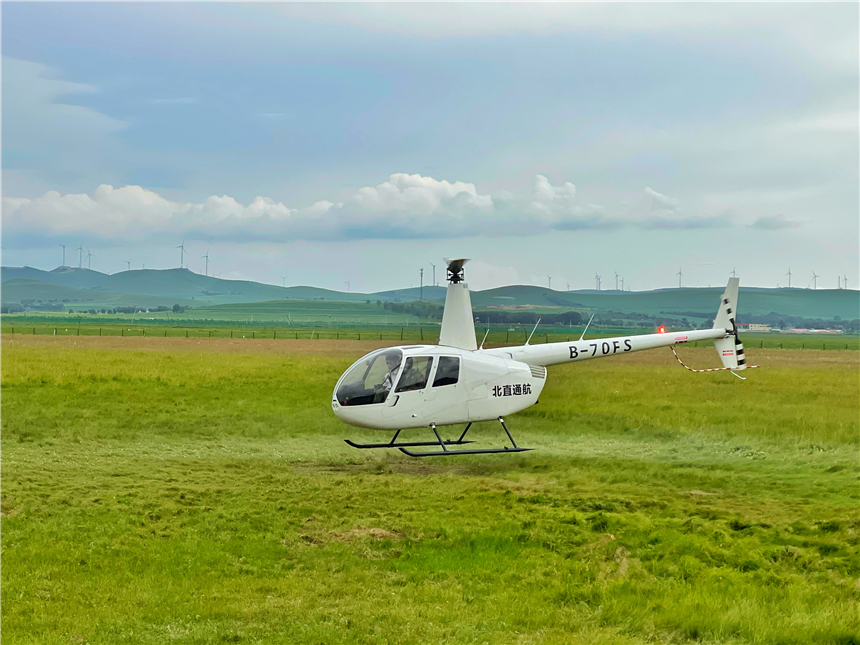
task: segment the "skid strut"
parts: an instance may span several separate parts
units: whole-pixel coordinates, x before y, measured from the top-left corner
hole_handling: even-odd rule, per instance
[[[533,449],[518,447],[516,444],[504,421],[503,417],[497,417],[505,431],[512,445],[510,448],[506,446],[502,448],[494,449],[479,449],[449,450],[447,445],[457,445],[470,442],[462,441],[472,424],[469,424],[456,442],[444,441],[441,438],[434,423],[430,425],[438,441],[436,443],[422,444],[423,445],[429,445],[440,446],[442,450],[434,451],[413,452],[405,448],[409,446],[397,446],[404,454],[413,457],[465,455],[524,452]]]

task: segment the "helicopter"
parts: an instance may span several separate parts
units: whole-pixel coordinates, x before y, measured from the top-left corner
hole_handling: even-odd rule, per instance
[[[335,385],[331,403],[334,414],[348,425],[395,432],[390,442],[362,444],[346,439],[346,444],[359,449],[396,448],[408,456],[416,457],[525,452],[533,449],[518,446],[505,422],[505,418],[536,404],[546,382],[548,366],[627,354],[632,352],[669,346],[701,340],[713,340],[723,367],[704,370],[687,369],[695,372],[726,370],[743,379],[737,372],[756,366],[747,365],[735,322],[739,278],[731,277],[721,298],[712,329],[667,332],[663,326],[654,334],[592,339],[585,339],[586,327],[578,341],[530,345],[531,336],[520,346],[483,349],[477,345],[469,288],[464,279],[464,267],[468,258],[446,260],[448,285],[438,345],[411,345],[378,349],[364,356],[346,370]],[[499,421],[512,445],[501,448],[458,448],[474,442],[465,438],[474,422]],[[403,429],[430,428],[436,439],[427,441],[396,442]],[[439,426],[467,424],[457,440],[442,440],[438,430]],[[416,452],[410,448],[426,448]]]

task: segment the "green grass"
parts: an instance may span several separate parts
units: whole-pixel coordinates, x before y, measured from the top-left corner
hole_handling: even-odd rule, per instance
[[[84,315],[46,320],[47,316],[8,314],[3,316],[0,332],[28,335],[165,337],[304,340],[316,339],[397,341],[438,343],[440,325],[438,321],[391,320],[389,324],[358,323],[310,324],[296,320],[294,326],[257,320],[254,324],[242,319],[205,321],[192,319],[160,318],[121,316]],[[793,349],[860,350],[860,336],[852,334],[822,335],[744,333],[740,336],[747,349]],[[532,332],[531,326],[508,331],[508,326],[493,327],[485,340],[481,329],[476,335],[477,342],[489,347],[523,344]],[[562,342],[579,338],[582,329],[546,326],[537,328],[530,343]],[[593,338],[654,333],[654,329],[632,328],[606,328],[591,326],[587,338]],[[712,346],[709,340],[700,344],[694,343],[694,347]]]
[[[857,643],[860,626],[858,482],[858,355],[854,352],[749,352],[760,368],[743,383],[726,374],[693,375],[678,367],[668,350],[552,368],[539,405],[507,419],[517,440],[538,450],[521,455],[413,460],[399,454],[351,451],[341,438],[381,438],[378,433],[345,427],[332,416],[328,402],[335,379],[359,354],[371,348],[339,343],[242,344],[116,341],[16,337],[4,336],[2,348],[2,611],[4,643],[500,642],[509,643]],[[499,445],[501,432],[492,424],[481,424],[475,434],[481,445]],[[691,363],[714,361],[713,349],[683,348]]]

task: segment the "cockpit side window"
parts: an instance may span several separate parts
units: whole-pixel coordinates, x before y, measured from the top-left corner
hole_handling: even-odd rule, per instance
[[[414,390],[421,390],[425,388],[427,384],[433,361],[433,357],[407,357],[403,366],[403,372],[398,383],[396,390],[397,393]]]
[[[365,405],[383,403],[386,399],[398,377],[403,353],[398,349],[390,349],[376,352],[368,355],[352,366],[343,378],[336,394],[339,404],[346,406]]]
[[[437,387],[456,384],[459,378],[460,361],[459,357],[450,357],[444,356],[439,358],[439,362],[433,383],[433,387]]]

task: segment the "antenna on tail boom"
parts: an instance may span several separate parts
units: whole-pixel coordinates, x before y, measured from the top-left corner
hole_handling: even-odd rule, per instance
[[[525,344],[526,345],[528,345],[539,324],[541,319],[539,318],[532,332],[529,336]]]
[[[579,338],[580,341],[584,339],[585,334],[593,319],[595,315],[595,313],[593,313],[586,326],[581,335],[580,340]]]

